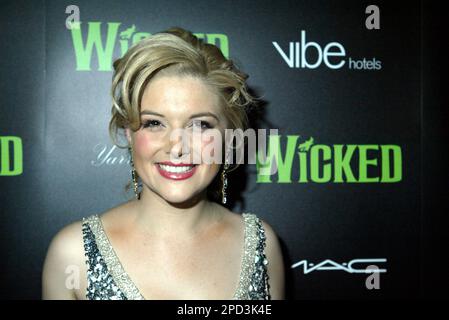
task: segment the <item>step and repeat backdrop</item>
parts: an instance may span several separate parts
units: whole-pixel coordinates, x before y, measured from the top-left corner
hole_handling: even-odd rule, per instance
[[[260,175],[261,166],[248,164],[229,176],[230,209],[236,212],[253,212],[273,226],[281,241],[286,267],[287,299],[302,299],[415,297],[419,290],[421,163],[421,55],[420,2],[410,2],[406,5],[361,1],[129,1],[10,1],[1,3],[0,137],[1,225],[1,298],[40,299],[42,265],[51,238],[66,224],[132,199],[133,193],[123,191],[131,176],[127,151],[114,146],[107,133],[111,107],[110,90],[113,60],[121,56],[135,43],[154,33],[176,26],[188,29],[206,42],[215,44],[249,76],[249,87],[263,102],[251,117],[254,128],[278,129],[278,135],[270,137],[274,160],[264,166],[278,165],[278,170],[271,175]],[[79,28],[70,28],[66,21],[79,20]]]

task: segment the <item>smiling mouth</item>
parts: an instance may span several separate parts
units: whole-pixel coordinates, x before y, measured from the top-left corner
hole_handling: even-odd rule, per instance
[[[169,173],[184,173],[194,170],[192,169],[198,165],[175,166],[166,165],[159,163],[157,163],[157,166],[161,169]]]
[[[156,163],[156,166],[161,176],[167,179],[172,180],[185,180],[190,178],[195,175],[196,170],[198,165],[189,165],[185,164],[177,165],[169,165],[160,163]]]

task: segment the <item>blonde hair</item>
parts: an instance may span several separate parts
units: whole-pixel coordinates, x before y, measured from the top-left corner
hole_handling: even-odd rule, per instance
[[[239,129],[246,130],[248,126],[247,108],[255,103],[255,98],[248,92],[246,82],[248,75],[239,70],[232,60],[225,58],[221,51],[217,46],[203,42],[190,32],[178,27],[174,27],[165,31],[157,33],[139,42],[128,50],[124,56],[114,61],[114,71],[111,90],[112,98],[112,116],[109,123],[109,133],[114,144],[121,148],[127,148],[129,145],[119,146],[117,138],[118,130],[128,127],[135,131],[141,127],[140,112],[140,106],[143,93],[148,83],[159,73],[164,74],[189,75],[200,78],[207,84],[214,88],[222,103],[223,113],[227,120],[229,129]],[[232,169],[234,170],[239,166],[237,165]]]

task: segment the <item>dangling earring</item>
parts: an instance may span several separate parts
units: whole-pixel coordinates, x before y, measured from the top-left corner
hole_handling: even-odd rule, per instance
[[[130,156],[131,172],[133,184],[135,196],[137,200],[140,200],[140,192],[138,192],[138,188],[137,175],[134,165],[133,161],[133,157],[132,148],[130,147],[129,149],[131,156]]]
[[[229,167],[229,165],[227,164],[225,164],[221,174],[222,188],[221,192],[222,194],[222,203],[225,204],[227,203],[227,194],[226,189],[228,184],[227,179],[227,174],[226,172]]]
[[[227,203],[227,194],[226,190],[228,185],[227,176],[227,172],[230,166],[229,164],[230,162],[230,156],[229,151],[227,151],[225,157],[225,161],[221,176],[222,186],[222,192],[221,190],[222,196],[222,203],[225,204]]]

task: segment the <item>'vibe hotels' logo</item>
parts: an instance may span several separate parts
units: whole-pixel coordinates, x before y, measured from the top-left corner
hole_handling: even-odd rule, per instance
[[[306,37],[306,31],[302,29],[300,40],[295,42],[290,41],[287,48],[282,48],[277,41],[273,41],[272,43],[274,47],[288,66],[291,68],[304,69],[315,69],[323,65],[331,69],[340,69],[344,67],[346,63],[346,51],[344,46],[338,42],[330,42],[324,45],[320,45],[319,43],[312,41],[308,41]],[[369,59],[364,58],[357,60],[348,57],[348,68],[358,70],[380,70],[382,67],[381,62],[375,58]]]
[[[126,28],[121,28],[122,23],[118,22],[108,22],[102,26],[102,22],[89,22],[85,23],[79,22],[73,22],[70,30],[75,54],[77,71],[91,71],[93,65],[100,71],[112,71],[112,64],[114,51],[118,48],[121,57],[127,52],[130,47],[145,38],[151,35],[151,33],[138,31],[136,25]],[[229,49],[228,38],[225,34],[207,33],[194,33],[198,38],[202,39],[207,43],[217,45],[221,50],[225,57],[229,57]],[[98,59],[97,63],[92,64],[92,57],[96,57]]]

